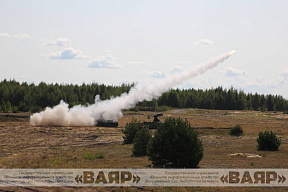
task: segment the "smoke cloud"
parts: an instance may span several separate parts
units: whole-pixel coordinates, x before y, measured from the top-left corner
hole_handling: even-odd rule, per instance
[[[194,68],[175,75],[171,77],[166,79],[162,79],[153,84],[146,85],[142,84],[138,84],[131,88],[128,93],[124,93],[117,97],[113,97],[108,100],[101,101],[99,94],[95,98],[95,103],[91,105],[87,106],[83,106],[79,105],[69,109],[68,104],[63,101],[60,102],[60,104],[52,108],[48,107],[42,112],[33,114],[30,118],[31,125],[38,126],[45,126],[49,125],[60,126],[92,126],[96,125],[98,120],[111,120],[116,121],[123,116],[122,110],[127,109],[133,108],[139,102],[145,101],[150,101],[155,98],[156,100],[165,92],[169,91],[173,87],[180,84],[185,81],[189,79],[197,76],[202,74],[210,69],[214,68],[220,63],[229,58],[236,50],[233,50],[221,56],[211,60]]]

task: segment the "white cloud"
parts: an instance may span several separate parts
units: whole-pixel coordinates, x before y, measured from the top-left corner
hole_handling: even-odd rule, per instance
[[[178,63],[176,64],[180,66],[187,65],[191,65],[191,62],[185,61],[179,61],[175,63]]]
[[[3,38],[10,38],[12,36],[10,34],[6,33],[0,33],[0,37]]]
[[[95,59],[91,60],[88,66],[90,68],[114,68],[112,69],[117,68],[121,68],[121,64],[120,66],[116,61],[117,59],[111,55],[109,54],[104,55],[106,56],[102,56]]]
[[[170,69],[170,73],[173,73],[171,74],[175,73],[179,73],[183,72],[184,68],[183,70],[183,67],[179,66],[175,66]]]
[[[195,45],[206,46],[210,46],[214,44],[214,42],[210,40],[206,39],[201,39],[194,43]]]
[[[145,63],[146,62],[136,61],[131,61],[133,62],[128,62],[129,65],[144,65]]]
[[[288,79],[285,78],[285,79],[280,80],[278,84],[280,88],[282,88],[286,89],[286,88],[288,84]]]
[[[19,35],[15,35],[13,36],[17,39],[23,40],[27,40],[32,38],[30,35],[26,34],[17,34]]]
[[[165,72],[153,71],[155,72],[151,72],[150,75],[150,77],[157,78],[165,78],[166,75]]]
[[[30,35],[22,33],[23,34],[12,35],[8,33],[0,33],[0,37],[5,38],[13,38],[21,40],[28,40],[33,38],[30,36]]]
[[[48,41],[45,43],[43,44],[49,46],[55,45],[62,46],[63,46],[67,44],[70,44],[71,42],[71,40],[67,38],[57,38],[56,40]]]
[[[228,68],[227,67],[223,73],[225,76],[230,77],[236,77],[243,76],[247,76],[247,73],[243,70],[236,69],[231,67]]]
[[[63,50],[56,53],[52,53],[47,57],[50,59],[82,59],[90,57],[85,55],[84,55],[81,50],[76,50],[72,48],[67,48],[63,49]]]
[[[266,85],[267,83],[269,86],[267,87],[272,88],[274,88],[286,90],[286,88],[288,84],[288,68],[283,68],[285,69],[282,69],[277,77],[278,78],[276,78],[272,80],[267,81]]]
[[[288,78],[288,68],[284,68],[286,69],[282,69],[280,73],[282,77],[283,76],[284,78]]]

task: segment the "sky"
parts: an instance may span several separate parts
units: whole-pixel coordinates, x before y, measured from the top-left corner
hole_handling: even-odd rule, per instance
[[[170,77],[176,73],[187,70],[216,57],[237,48],[237,52],[226,61],[215,68],[178,86],[180,88],[208,89],[220,86],[227,88],[233,87],[248,93],[254,93],[280,95],[288,99],[288,10],[288,0],[243,0],[239,1],[223,0],[119,0],[24,0],[0,0],[0,80],[8,79],[37,84],[41,82],[66,84],[101,83],[112,85],[119,85],[132,82],[153,84],[157,80]]]

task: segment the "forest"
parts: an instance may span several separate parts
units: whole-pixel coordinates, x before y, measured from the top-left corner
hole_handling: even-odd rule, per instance
[[[120,95],[125,92],[128,92],[136,84],[107,85],[94,83],[78,85],[68,84],[49,84],[42,82],[37,85],[33,83],[29,84],[25,82],[21,83],[14,80],[7,80],[5,79],[0,82],[0,112],[6,113],[11,112],[15,113],[20,112],[39,112],[47,107],[52,107],[58,104],[62,100],[69,104],[69,108],[75,105],[86,105],[93,104],[96,95],[100,95],[101,100],[109,99]],[[282,111],[286,113],[288,112],[288,100],[279,95],[268,94],[268,95],[253,93],[246,93],[242,90],[233,89],[233,87],[227,89],[220,87],[203,90],[201,89],[172,89],[164,94],[156,100],[150,101],[146,101],[139,103],[131,110],[136,111],[140,110],[144,111],[164,111],[171,108],[196,108],[207,109],[230,110]]]

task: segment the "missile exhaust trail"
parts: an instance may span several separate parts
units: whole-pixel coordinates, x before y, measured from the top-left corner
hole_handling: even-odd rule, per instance
[[[122,110],[127,109],[133,108],[136,104],[145,100],[147,101],[151,101],[154,99],[158,99],[164,92],[168,92],[171,88],[180,84],[187,80],[195,77],[204,73],[210,69],[214,68],[220,63],[227,59],[237,51],[237,49],[228,52],[205,63],[191,69],[183,72],[149,85],[138,84],[131,88],[128,93],[124,93],[117,97],[106,100],[100,100],[100,96],[96,95],[94,104],[87,106],[83,106],[79,105],[72,108],[68,108],[68,104],[63,101],[60,101],[60,104],[52,108],[48,107],[42,112],[33,114],[30,118],[31,125],[36,126],[47,126],[51,125],[56,126],[95,126],[99,120],[111,120],[116,121],[123,116]]]

